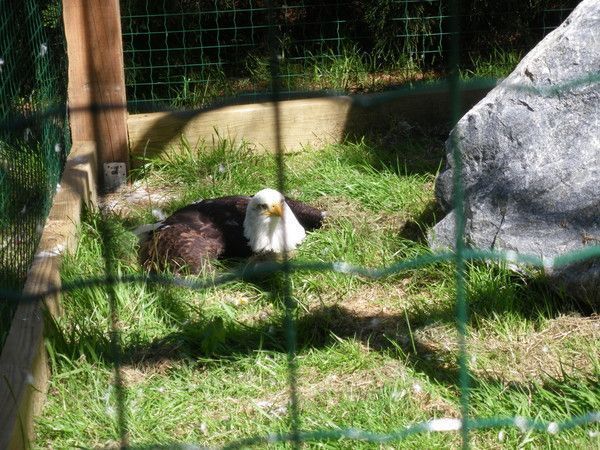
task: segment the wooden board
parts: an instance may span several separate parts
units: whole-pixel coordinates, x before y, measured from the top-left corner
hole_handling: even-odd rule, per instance
[[[429,125],[436,124],[450,126],[450,97],[447,90],[442,88],[428,90],[406,90],[397,92],[366,95],[326,97],[282,101],[278,103],[281,144],[284,151],[297,151],[307,146],[320,147],[328,143],[339,142],[347,135],[362,134],[375,127],[390,123],[392,117],[412,123]],[[237,142],[244,141],[254,144],[257,150],[272,151],[276,148],[276,111],[273,103],[266,102],[241,105],[227,106],[213,109],[178,112],[164,112],[130,115],[128,119],[128,130],[132,165],[139,165],[140,157],[157,155],[163,152],[176,151],[183,137],[192,147],[202,142],[210,144],[220,137],[230,139]],[[487,94],[489,88],[463,91],[462,96],[463,111],[467,110]]]
[[[81,142],[74,144],[66,164],[59,190],[54,198],[53,205],[39,244],[23,291],[25,295],[40,296],[39,300],[20,303],[17,308],[6,340],[0,356],[0,429],[0,449],[27,449],[33,433],[33,418],[39,413],[48,383],[48,369],[43,341],[44,315],[48,313],[55,315],[60,314],[60,299],[58,293],[42,297],[45,292],[60,289],[60,276],[59,269],[61,254],[74,248],[77,226],[79,222],[82,203],[95,203],[96,191],[94,180],[96,168],[96,149],[93,142]]]
[[[100,167],[106,162],[121,162],[128,163],[127,117],[119,4],[119,0],[89,0],[83,3],[79,0],[63,0],[62,5],[69,64],[68,69],[68,101],[73,142],[91,140],[96,140]]]
[[[208,111],[171,112],[130,115],[128,119],[128,126],[131,152],[133,156],[153,155],[169,148],[178,146],[183,135],[192,146],[202,141],[210,143],[219,136],[237,141],[243,140],[257,145],[259,150],[276,148],[275,125],[275,109],[272,103],[255,103],[255,104],[228,106]],[[339,140],[344,134],[345,122],[351,103],[348,97],[329,98],[304,100],[293,100],[280,103],[280,118],[282,143],[285,148],[296,148],[302,145],[321,145],[326,142]]]

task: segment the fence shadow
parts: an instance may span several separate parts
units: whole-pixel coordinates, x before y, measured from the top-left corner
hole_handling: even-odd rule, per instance
[[[311,308],[296,319],[298,353],[311,349],[320,349],[333,345],[340,339],[356,339],[372,350],[405,359],[410,366],[443,384],[458,387],[458,367],[447,362],[447,353],[419,338],[419,333],[433,324],[455,325],[455,303],[447,303],[424,310],[389,313],[358,314],[342,304],[325,305]],[[189,310],[178,295],[178,289],[162,289],[156,303],[165,308],[165,315],[175,318],[181,324],[178,330],[149,341],[134,338],[119,350],[119,367],[160,366],[167,362],[210,358],[232,361],[254,353],[259,350],[286,353],[285,324],[281,299],[276,294],[281,281],[271,279],[259,283],[253,282],[256,287],[273,290],[274,313],[251,324],[227,321],[217,316],[188,320]],[[484,292],[473,292],[469,300],[472,312],[470,324],[476,331],[479,320],[505,314],[515,314],[534,321],[541,319],[551,319],[574,313],[597,313],[557,295],[549,297],[545,303],[538,305],[532,299],[524,298],[522,302],[491,302]],[[62,353],[77,358],[87,353],[110,367],[114,364],[114,340],[101,325],[75,336],[66,336],[60,326],[49,318],[47,336],[52,345]],[[539,291],[546,289],[543,280],[537,280]],[[495,381],[491,375],[483,381]]]

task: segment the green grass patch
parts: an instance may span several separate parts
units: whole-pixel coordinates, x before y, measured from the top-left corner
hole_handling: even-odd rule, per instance
[[[499,48],[495,48],[487,55],[470,55],[471,67],[467,68],[461,70],[461,77],[465,79],[480,78],[503,78],[507,76],[512,72],[523,57],[523,53],[515,50],[506,50]]]
[[[377,440],[387,433],[403,433],[413,424],[434,419],[461,417],[453,267],[450,263],[432,265],[374,280],[331,271],[293,272],[287,281],[282,274],[242,280],[200,290],[147,282],[76,288],[63,295],[65,315],[52,325],[46,341],[53,374],[44,413],[38,420],[36,448],[117,447],[125,434],[133,448],[190,443],[214,447],[268,433],[289,433],[294,426],[316,433],[307,448],[459,448],[460,433],[417,433],[385,443],[343,439],[334,433],[356,429],[376,433]],[[599,317],[579,314],[576,305],[550,292],[543,282],[516,275],[499,264],[467,264],[467,286],[471,312],[468,328],[469,364],[471,368],[470,410],[471,418],[523,418],[557,423],[600,408]],[[430,253],[423,239],[437,214],[433,199],[433,181],[441,160],[433,160],[430,137],[413,135],[391,148],[363,140],[299,152],[285,157],[286,184],[289,195],[326,209],[330,213],[324,227],[308,234],[293,260],[330,263],[338,260],[373,269]],[[138,174],[149,191],[176,187],[182,194],[163,208],[169,212],[192,200],[236,193],[251,194],[264,187],[277,185],[273,157],[254,153],[249,146],[222,141],[212,150],[183,143],[179,153],[147,161]],[[137,241],[130,229],[149,219],[152,205],[134,206],[129,216],[88,212],[80,228],[80,242],[74,254],[66,257],[62,269],[63,284],[71,286],[91,277],[144,275],[137,260]],[[494,426],[470,433],[475,448],[589,448],[598,445],[597,423],[550,434],[497,421]],[[240,263],[221,261],[204,278],[188,277],[188,281],[209,281]],[[297,357],[290,363],[288,318],[294,318]],[[299,401],[292,405],[290,385]],[[289,286],[291,300],[281,294]]]

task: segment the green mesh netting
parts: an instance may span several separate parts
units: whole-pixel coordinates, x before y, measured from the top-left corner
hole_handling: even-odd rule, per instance
[[[508,260],[505,253],[467,249],[463,240],[464,216],[457,214],[456,251],[405,259],[380,269],[368,269],[343,263],[277,263],[261,266],[265,272],[281,271],[284,275],[281,287],[285,302],[285,323],[290,400],[288,432],[253,437],[228,444],[225,448],[241,448],[286,442],[297,449],[304,442],[347,440],[359,440],[377,444],[391,444],[414,434],[435,431],[460,431],[464,449],[471,445],[471,430],[496,427],[516,427],[525,432],[536,430],[552,433],[600,421],[600,413],[594,411],[557,423],[522,417],[472,417],[470,413],[470,380],[467,335],[468,310],[465,282],[465,265],[468,260]],[[342,58],[353,71],[361,61],[351,59],[353,49],[360,48],[359,54],[375,52],[382,61],[376,68],[384,70],[386,58],[399,59],[402,64],[419,64],[446,75],[452,98],[452,118],[455,123],[459,115],[461,65],[482,49],[484,39],[476,26],[461,34],[461,20],[481,27],[489,23],[481,11],[495,4],[484,1],[424,1],[410,0],[377,2],[383,9],[372,8],[362,19],[348,12],[358,2],[294,2],[274,6],[268,1],[146,1],[122,0],[128,97],[134,109],[144,103],[178,106],[200,106],[223,95],[265,91],[276,101],[289,91],[323,89],[302,70],[314,66],[315,57],[320,62]],[[460,418],[435,419],[390,432],[373,432],[342,427],[302,431],[300,398],[297,394],[298,376],[293,290],[288,275],[297,270],[329,271],[372,278],[378,278],[444,261],[454,263],[456,288],[456,317],[460,354],[459,360]],[[11,15],[15,9],[0,8],[0,73],[2,104],[2,142],[0,205],[7,213],[2,215],[3,242],[20,243],[21,232],[29,231],[32,238],[21,258],[3,250],[3,263],[14,271],[6,280],[22,280],[58,177],[67,144],[64,137],[64,123],[35,113],[62,102],[56,94],[61,91],[49,55],[50,45],[41,37],[40,12],[31,1],[23,3],[21,15]],[[115,368],[116,404],[115,431],[122,448],[198,448],[176,443],[137,446],[129,436],[128,421],[133,415],[121,371],[116,288],[119,283],[171,284],[200,290],[234,281],[249,274],[235,271],[210,280],[193,281],[154,276],[122,276],[115,270],[109,254],[105,254],[106,277],[84,279],[61,287],[65,291],[104,285],[111,312],[110,347]],[[462,212],[463,195],[458,144],[453,142],[455,209]],[[546,9],[533,33],[547,33],[569,8]],[[598,246],[555,259],[556,266],[599,255]],[[284,160],[280,144],[276,155],[279,190],[286,191]],[[36,25],[23,41],[12,29],[23,17]],[[520,261],[543,267],[541,259],[519,255]],[[374,42],[376,31],[389,33],[391,39]],[[473,46],[474,51],[460,51],[459,38]],[[506,12],[491,21],[515,19]],[[31,79],[16,75],[27,70],[34,70]],[[99,230],[103,240],[110,240],[110,230]],[[31,62],[18,69],[12,67],[27,58]],[[211,83],[218,85],[215,93],[206,94]],[[477,3],[476,14],[463,13]],[[234,78],[243,84],[237,89],[231,85]],[[516,19],[516,30],[525,33]],[[332,87],[348,89],[350,84]],[[523,2],[505,2],[514,6]],[[25,118],[28,126],[20,126]],[[6,282],[3,286],[19,286]]]
[[[0,286],[17,289],[22,287],[42,231],[69,147],[69,137],[64,112],[66,94],[66,81],[63,75],[66,67],[61,25],[59,2],[16,1],[2,0],[0,4]],[[0,298],[0,344],[2,344],[14,308]],[[57,109],[63,111],[62,116],[55,113]]]

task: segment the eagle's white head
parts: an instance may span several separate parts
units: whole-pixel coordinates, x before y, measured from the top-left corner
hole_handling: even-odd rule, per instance
[[[266,188],[255,194],[251,199],[248,205],[244,222],[244,235],[249,241],[249,245],[254,253],[266,253],[270,252],[279,253],[289,252],[293,250],[302,242],[306,235],[305,231],[286,202],[283,195],[274,189]]]

